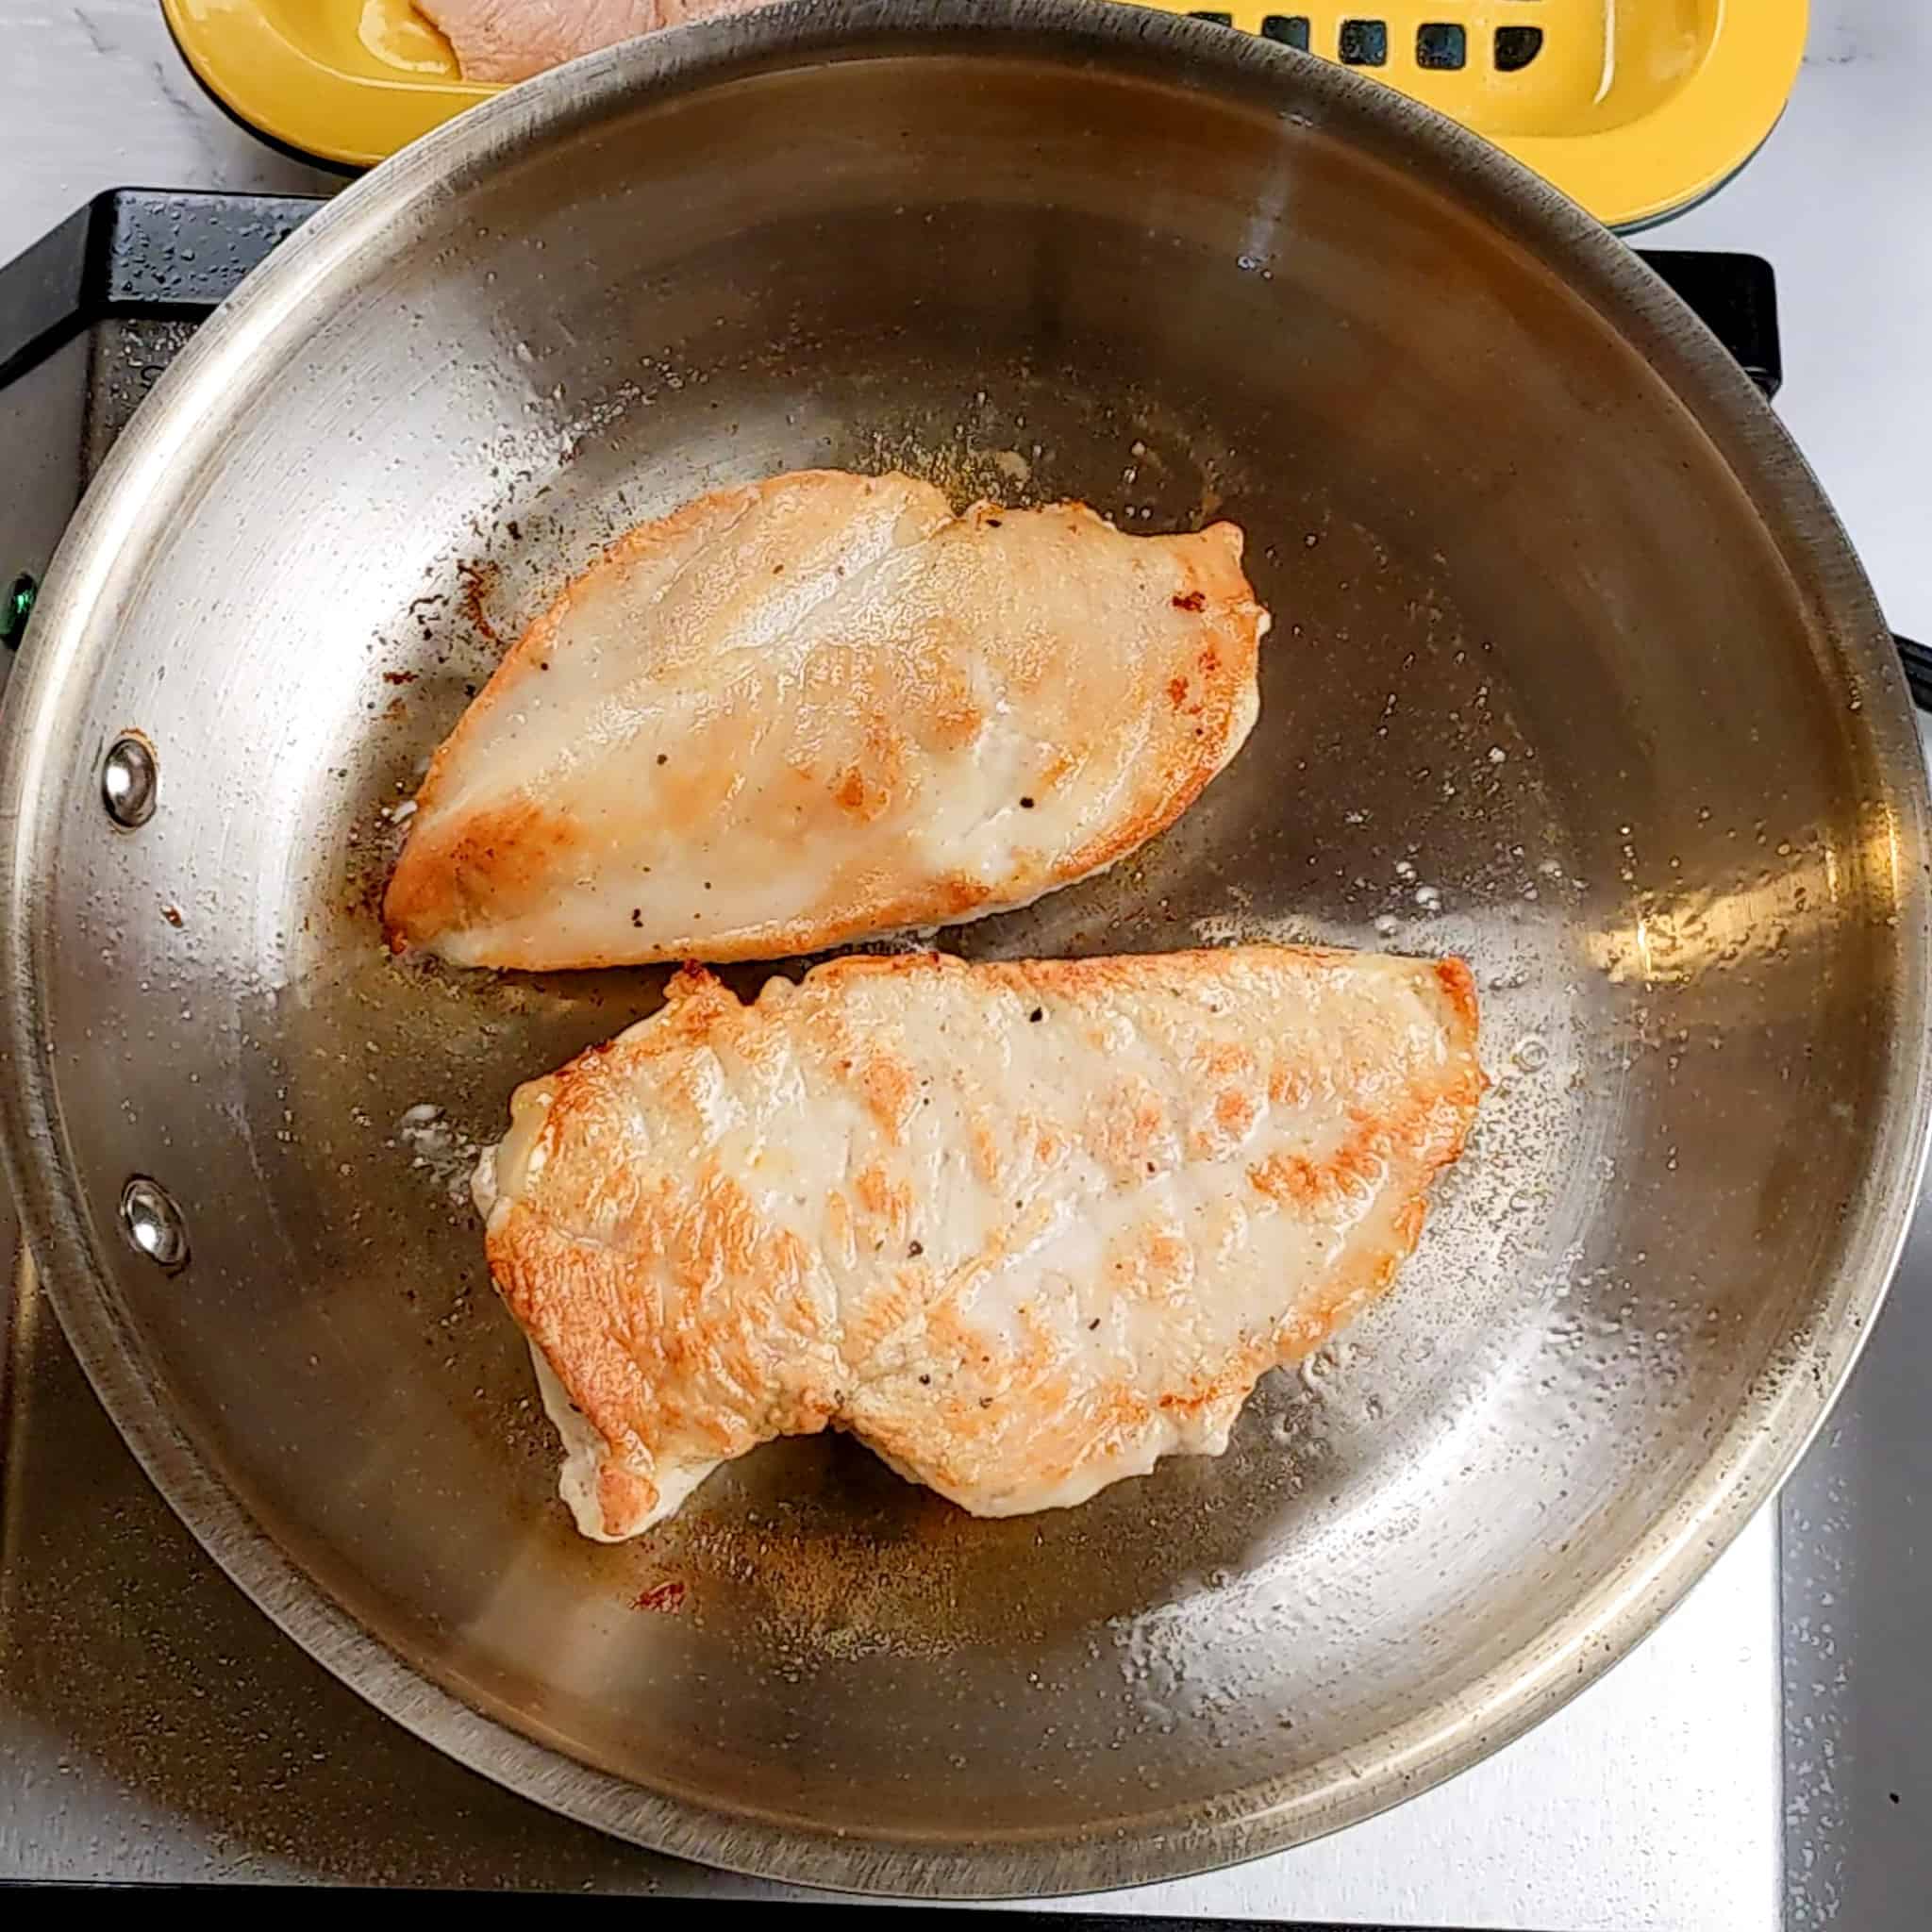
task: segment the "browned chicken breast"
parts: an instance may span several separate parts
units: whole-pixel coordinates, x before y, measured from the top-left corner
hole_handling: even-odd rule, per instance
[[[1429,1180],[1459,1153],[1481,1092],[1474,984],[1462,963],[1257,946],[1168,956],[971,965],[940,956],[839,959],[794,983],[774,978],[749,1007],[698,968],[679,974],[662,1011],[514,1096],[511,1129],[476,1175],[491,1274],[532,1344],[548,1407],[567,1447],[561,1489],[587,1536],[625,1539],[673,1511],[717,1465],[779,1435],[849,1429],[902,1474],[986,1516],[1071,1505],[1174,1452],[1217,1454],[1258,1375],[1304,1356],[1389,1285],[1420,1235]]]
[[[1077,504],[1017,512],[984,504],[957,518],[935,488],[906,476],[805,471],[708,496],[624,536],[530,626],[435,757],[384,905],[392,944],[427,948],[459,964],[536,970],[693,958],[775,958],[1008,909],[1109,866],[1174,821],[1238,750],[1256,718],[1257,644],[1268,621],[1241,569],[1241,533],[1225,523],[1193,535],[1130,538]]]

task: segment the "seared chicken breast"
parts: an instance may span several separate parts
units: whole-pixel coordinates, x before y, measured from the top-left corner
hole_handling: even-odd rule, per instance
[[[766,0],[416,0],[420,11],[449,40],[463,79],[486,83],[513,83],[581,56],[665,26],[752,9]]]
[[[561,1490],[587,1537],[626,1539],[671,1513],[717,1465],[775,1437],[838,1426],[970,1511],[991,1517],[1074,1504],[1175,1452],[1220,1454],[1240,1407],[1265,1370],[1302,1357],[1389,1285],[1420,1235],[1429,1180],[1459,1153],[1481,1092],[1474,986],[1464,964],[1255,945],[1166,956],[975,964],[933,955],[837,959],[745,1005],[702,968],[678,974],[660,1012],[514,1095],[509,1134],[484,1158],[475,1183],[493,1279],[532,1344],[547,1403],[567,1447]]]
[[[630,532],[574,581],[523,636],[432,760],[384,908],[392,945],[425,947],[460,965],[547,970],[689,958],[780,958],[895,930],[926,929],[1021,905],[1112,864],[1175,819],[1238,750],[1257,716],[1257,646],[1268,622],[1241,569],[1241,532],[1224,523],[1194,535],[1130,538],[1077,504],[1020,512],[984,504],[957,518],[936,488],[906,476],[806,471],[716,493]]]

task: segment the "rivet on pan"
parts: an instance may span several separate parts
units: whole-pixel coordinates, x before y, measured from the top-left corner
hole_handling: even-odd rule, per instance
[[[185,1222],[175,1201],[158,1182],[139,1174],[127,1180],[121,1199],[121,1217],[124,1232],[133,1248],[169,1274],[179,1270],[189,1259],[189,1243]]]
[[[134,828],[143,824],[155,811],[158,793],[158,770],[153,748],[141,737],[129,733],[117,739],[107,754],[102,772],[102,795],[108,816],[122,827]]]

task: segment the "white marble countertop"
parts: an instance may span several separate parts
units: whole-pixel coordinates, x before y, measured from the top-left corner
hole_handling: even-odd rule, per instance
[[[0,0],[0,33],[4,33],[6,98],[0,116],[0,259],[9,258],[67,213],[103,189],[123,186],[225,189],[246,192],[327,192],[342,179],[273,150],[225,115],[202,91],[175,48],[156,0]]]
[[[1474,1924],[1567,1932],[1601,1927],[1767,1932],[1782,1920],[1774,1525],[1760,1523],[1653,1641],[1556,1721],[1455,1784],[1337,1840],[1234,1874],[1109,1901],[1110,1908]],[[1662,246],[1741,247],[1772,258],[1780,275],[1787,382],[1780,408],[1843,515],[1895,625],[1931,641],[1932,375],[1924,318],[1932,311],[1932,240],[1923,198],[1932,175],[1932,8],[1914,0],[1814,0],[1811,48],[1790,111],[1756,163],[1710,203],[1652,238]],[[96,191],[114,185],[189,186],[272,192],[327,192],[338,180],[256,142],[206,99],[176,56],[154,0],[0,0],[8,89],[0,126],[0,259],[10,256]],[[1785,1789],[1820,1816],[1839,1800],[1829,1760]],[[1794,1896],[1793,1919],[1815,1918],[1840,1895],[1836,1877]],[[1864,1926],[1877,1926],[1876,1901],[1914,1893],[1866,1874]],[[1850,1746],[1827,1711],[1825,1753]],[[1907,1774],[1890,1761],[1871,1773],[1882,1786]],[[1884,1917],[1885,1927],[1923,1924],[1923,1888],[1918,1917]],[[1889,1316],[1880,1337],[1901,1335],[1903,1316]]]

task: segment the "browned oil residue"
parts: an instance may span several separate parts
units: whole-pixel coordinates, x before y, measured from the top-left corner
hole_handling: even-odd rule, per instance
[[[483,561],[458,564],[458,574],[461,586],[459,600],[463,613],[473,626],[492,643],[500,645],[503,641],[485,608],[487,599],[494,590],[498,575],[497,568],[493,563]]]
[[[343,910],[353,919],[381,924],[383,903],[386,896],[390,867],[373,854],[365,858],[358,854],[352,858],[345,881],[350,892]]]
[[[165,904],[160,908],[162,917],[172,926],[179,930],[185,925],[184,917],[179,908],[170,904]]]
[[[382,674],[384,682],[392,685],[408,685],[417,680],[418,673],[407,671],[387,671]]]
[[[954,1654],[963,1644],[1037,1636],[1029,1579],[1040,1556],[1032,1533],[982,1524],[928,1491],[915,1490],[835,1517],[816,1507],[785,1505],[758,1521],[725,1514],[675,1519],[659,1532],[658,1560],[671,1557],[705,1591],[705,1601],[727,1603],[790,1657],[829,1659],[877,1654],[934,1657]]]
[[[681,1609],[688,1592],[687,1585],[681,1580],[670,1579],[644,1590],[633,1601],[633,1608],[641,1611],[656,1611],[674,1613]]]

